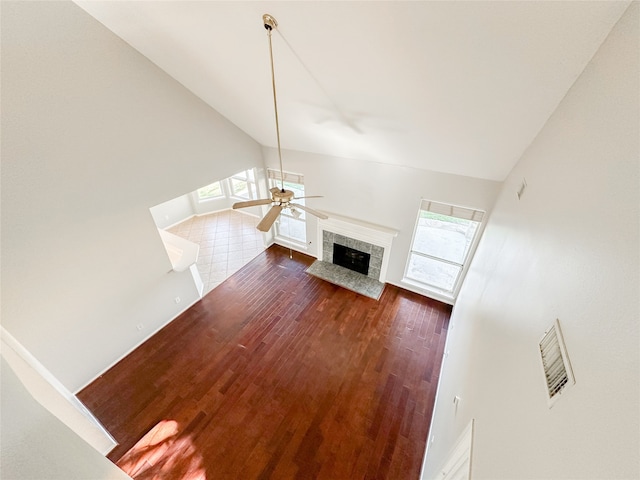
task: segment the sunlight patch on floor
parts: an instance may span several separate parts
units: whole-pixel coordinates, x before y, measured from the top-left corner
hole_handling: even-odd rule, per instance
[[[163,420],[154,427],[119,460],[117,466],[133,478],[147,478],[148,470],[153,469],[154,474],[153,478],[158,480],[179,478],[183,480],[206,480],[206,472],[203,466],[203,458],[189,435],[181,436],[178,422],[171,420]]]

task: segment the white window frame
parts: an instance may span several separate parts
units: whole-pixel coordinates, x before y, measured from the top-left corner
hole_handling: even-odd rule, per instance
[[[301,214],[299,218],[295,218],[288,209],[283,209],[275,223],[275,237],[280,240],[297,246],[306,248],[307,242],[307,213],[302,210],[298,210]],[[282,216],[295,222],[299,222],[303,225],[304,239],[300,239],[283,234],[280,230],[280,220]],[[281,189],[282,183],[282,177],[280,171],[271,169],[267,169],[267,175],[269,188],[276,187]],[[301,186],[304,193],[304,175],[287,172],[283,172],[285,183],[293,183]],[[295,203],[305,205],[304,200],[295,200]]]
[[[255,172],[251,168],[237,173],[226,179],[228,189],[230,198],[245,200],[252,200],[257,198],[257,187],[255,177]],[[233,186],[233,180],[244,182],[247,184],[247,189],[248,195],[244,196],[235,194]]]
[[[453,301],[458,294],[484,228],[485,211],[471,208],[456,206],[439,202],[423,199],[419,207],[410,248],[408,255],[403,278],[403,282],[418,288],[434,293],[441,299]],[[478,222],[477,228],[461,263],[434,255],[425,254],[414,249],[422,211]],[[442,263],[459,267],[458,274],[450,291],[446,289],[411,277],[409,271],[413,254]]]

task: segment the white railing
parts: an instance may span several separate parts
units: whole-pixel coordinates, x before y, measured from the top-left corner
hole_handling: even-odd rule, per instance
[[[48,410],[104,456],[118,444],[115,440],[103,426],[73,393],[72,393],[52,374],[20,343],[6,329],[0,325],[2,349],[1,354],[35,400]]]

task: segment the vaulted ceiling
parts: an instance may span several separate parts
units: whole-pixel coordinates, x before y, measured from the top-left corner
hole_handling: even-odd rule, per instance
[[[276,146],[267,36],[261,14],[270,13],[280,24],[273,41],[282,143],[283,148],[349,158],[355,158],[502,181],[556,108],[630,2],[626,1],[472,1],[353,2],[303,1],[269,2],[219,1],[79,1],[75,2],[149,59],[263,145]]]

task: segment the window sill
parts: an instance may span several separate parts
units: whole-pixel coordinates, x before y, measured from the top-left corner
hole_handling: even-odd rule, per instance
[[[278,236],[274,236],[274,242],[279,244],[287,248],[291,248],[298,251],[305,254],[308,250],[308,245],[304,243],[293,240],[284,237]]]
[[[443,290],[428,286],[404,277],[398,286],[414,292],[442,302],[451,305],[455,304],[455,298],[452,292],[447,292]]]

